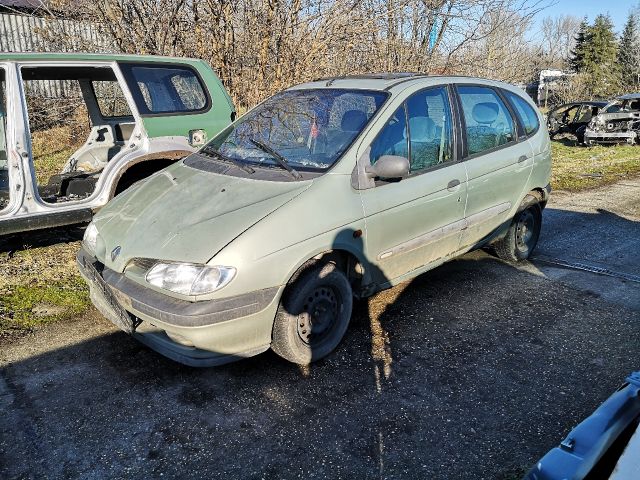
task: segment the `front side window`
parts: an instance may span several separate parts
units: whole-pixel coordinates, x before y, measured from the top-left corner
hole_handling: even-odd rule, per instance
[[[396,155],[408,157],[409,144],[406,134],[407,129],[406,125],[406,112],[404,103],[392,115],[371,145],[370,162],[373,166],[382,155]]]
[[[204,111],[208,108],[209,100],[203,85],[195,72],[188,67],[176,66],[154,66],[123,64],[122,67],[142,115],[157,114],[191,113]]]
[[[410,168],[411,174],[452,160],[452,124],[448,96],[446,86],[426,90],[413,95],[406,102],[409,122]]]
[[[508,110],[496,92],[491,88],[479,86],[458,86],[458,91],[462,107],[466,128],[468,155],[473,155],[488,151],[509,143],[515,139],[515,130],[513,121]]]
[[[536,113],[526,100],[511,92],[505,91],[505,93],[510,101],[523,126],[526,135],[530,135],[537,131],[539,124],[538,117]],[[590,107],[586,110],[590,111]]]
[[[319,89],[315,90],[292,90],[279,93],[249,112],[214,138],[202,151],[212,148],[232,160],[268,167],[277,167],[278,163],[274,156],[274,151],[294,168],[301,170],[325,170],[335,163],[363,129],[387,97],[386,93],[377,91],[334,89]]]

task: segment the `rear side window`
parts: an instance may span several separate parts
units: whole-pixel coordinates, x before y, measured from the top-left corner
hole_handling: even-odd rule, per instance
[[[117,81],[100,81],[91,81],[98,106],[101,114],[103,118],[122,117],[127,117],[132,116],[130,108],[119,84]]]
[[[507,97],[513,106],[525,131],[526,135],[530,135],[536,132],[539,127],[538,117],[536,113],[526,100],[511,92],[505,91]]]
[[[509,143],[515,139],[515,130],[513,121],[507,108],[496,92],[491,88],[479,86],[458,86],[458,91],[462,106],[466,129],[468,155],[473,155],[488,151]]]
[[[210,101],[205,89],[198,75],[190,67],[176,66],[170,66],[136,65],[128,64],[122,66],[141,113],[149,115],[202,112],[208,110]]]

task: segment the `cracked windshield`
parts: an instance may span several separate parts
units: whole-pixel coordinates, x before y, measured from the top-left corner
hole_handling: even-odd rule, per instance
[[[204,152],[213,148],[229,159],[276,167],[279,162],[275,157],[279,156],[296,169],[323,170],[329,168],[350,145],[387,97],[383,92],[331,89],[321,90],[289,91],[275,96],[261,104],[205,147]]]

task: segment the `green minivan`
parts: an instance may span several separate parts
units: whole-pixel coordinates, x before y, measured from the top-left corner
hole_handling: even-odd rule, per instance
[[[338,346],[349,324],[354,297],[361,298],[407,280],[471,250],[491,245],[500,257],[513,262],[528,258],[538,241],[543,209],[550,193],[550,141],[540,113],[522,90],[504,83],[476,78],[431,76],[412,74],[374,74],[324,79],[292,87],[264,101],[226,128],[197,152],[130,188],[103,208],[88,227],[78,257],[79,268],[90,287],[92,301],[107,318],[145,344],[172,359],[193,366],[215,365],[258,354],[270,348],[289,361],[304,365],[324,357]]]

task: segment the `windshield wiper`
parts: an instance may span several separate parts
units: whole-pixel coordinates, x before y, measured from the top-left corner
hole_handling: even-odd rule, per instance
[[[222,160],[232,164],[248,173],[252,174],[256,171],[251,167],[243,162],[233,158],[225,155],[220,152],[212,147],[206,146],[200,151],[205,153],[216,157]]]
[[[257,140],[253,139],[249,139],[250,142],[261,150],[267,153],[273,157],[281,167],[291,174],[294,178],[294,179],[298,180],[302,178],[302,176],[299,172],[289,165],[287,161],[284,156],[279,153],[269,146]]]

